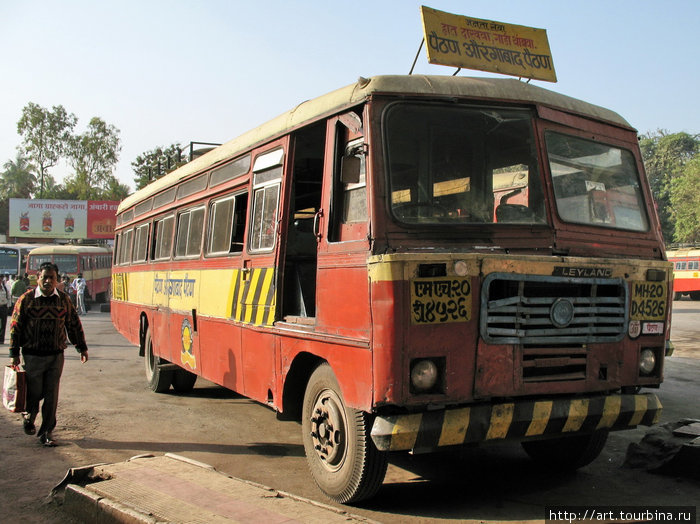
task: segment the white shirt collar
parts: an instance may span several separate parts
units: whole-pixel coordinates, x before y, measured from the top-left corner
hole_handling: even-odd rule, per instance
[[[35,289],[35,295],[34,293],[35,298],[37,298],[41,296],[45,296],[41,291],[41,290],[38,284]],[[57,288],[54,288],[54,290],[52,294],[48,296],[59,296]]]

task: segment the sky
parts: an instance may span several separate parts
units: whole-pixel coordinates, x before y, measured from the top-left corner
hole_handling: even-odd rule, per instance
[[[320,0],[208,0],[32,1],[0,0],[0,166],[15,158],[22,138],[16,132],[22,109],[31,101],[47,109],[60,105],[79,119],[75,132],[83,132],[92,117],[98,117],[119,129],[122,147],[115,174],[120,182],[134,188],[131,162],[143,152],[174,143],[225,142],[307,100],[354,82],[361,76],[408,74],[422,39],[420,5],[465,16],[546,29],[559,82],[531,81],[536,85],[612,109],[628,120],[641,134],[657,131],[700,133],[700,80],[698,27],[700,23],[699,0],[586,0],[509,0],[474,2],[446,0],[355,0],[351,2]],[[453,75],[455,68],[429,64],[423,47],[413,74]],[[59,182],[69,171],[68,166],[60,165],[50,171]],[[459,76],[494,76],[498,74],[461,70]]]

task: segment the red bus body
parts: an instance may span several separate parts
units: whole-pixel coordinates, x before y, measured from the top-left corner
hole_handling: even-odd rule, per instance
[[[662,382],[669,314],[668,293],[672,277],[640,156],[636,132],[615,113],[517,81],[412,76],[373,78],[308,102],[175,171],[125,200],[118,211],[111,308],[114,325],[145,355],[147,377],[154,391],[189,390],[198,375],[273,407],[285,416],[301,418],[309,464],[316,483],[332,498],[345,503],[372,496],[381,485],[386,451],[428,451],[446,446],[508,438],[530,441],[525,450],[541,457],[541,439],[563,456],[576,455],[575,468],[596,456],[608,430],[653,423],[661,409],[654,394],[634,394],[639,386],[656,387]]]
[[[668,260],[674,264],[674,280],[673,285],[674,299],[678,299],[685,295],[689,295],[692,300],[700,300],[700,249],[694,248],[679,248],[677,249],[671,249],[667,251]]]

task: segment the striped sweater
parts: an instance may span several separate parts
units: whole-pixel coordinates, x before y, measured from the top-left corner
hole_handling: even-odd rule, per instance
[[[76,346],[78,352],[87,350],[83,328],[76,310],[67,294],[57,290],[56,294],[46,297],[40,293],[36,297],[34,289],[30,289],[21,296],[15,305],[12,316],[10,330],[10,357],[18,357],[21,346],[23,354],[38,355],[50,355],[63,352],[67,345],[67,338]]]

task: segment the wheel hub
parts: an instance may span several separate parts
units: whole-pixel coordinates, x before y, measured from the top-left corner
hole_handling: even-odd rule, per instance
[[[324,391],[318,397],[313,409],[311,420],[311,435],[314,448],[321,462],[327,466],[334,469],[341,464],[345,455],[345,427],[344,420],[340,405],[331,391]]]

